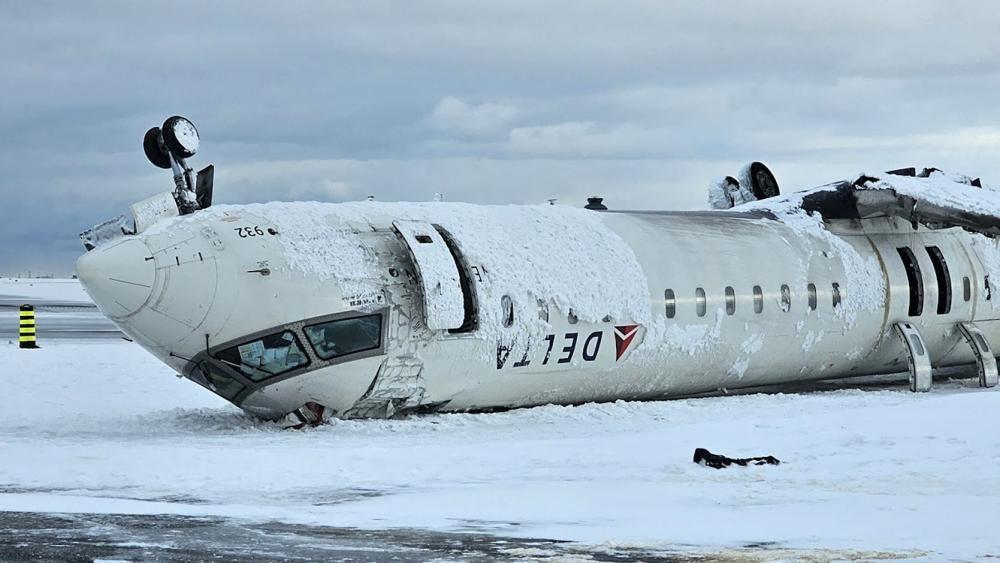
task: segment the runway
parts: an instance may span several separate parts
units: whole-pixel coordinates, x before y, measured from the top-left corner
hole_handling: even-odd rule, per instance
[[[689,556],[668,551],[627,547],[605,550],[596,550],[559,540],[506,537],[483,533],[453,533],[404,528],[380,530],[290,524],[278,522],[255,523],[238,519],[207,516],[108,514],[47,514],[26,512],[5,512],[0,523],[0,560],[108,560],[203,561],[210,557],[251,562],[266,561],[364,561],[389,560],[401,562],[436,561],[516,561],[533,560],[624,561],[641,560],[650,562],[712,560],[703,556]]]
[[[25,303],[35,306],[37,335],[40,346],[48,339],[68,339],[121,338],[123,334],[93,304],[79,301],[66,300],[36,299],[22,296],[0,295],[0,339],[17,339],[19,326],[19,307]]]

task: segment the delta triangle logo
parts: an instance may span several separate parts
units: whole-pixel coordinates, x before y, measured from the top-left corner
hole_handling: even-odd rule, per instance
[[[620,360],[628,349],[639,330],[640,325],[631,325],[615,326],[616,352],[616,361]]]

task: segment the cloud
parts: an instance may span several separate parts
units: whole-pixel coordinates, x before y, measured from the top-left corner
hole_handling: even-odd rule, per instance
[[[469,137],[493,137],[506,134],[509,130],[510,125],[517,116],[517,110],[513,106],[501,103],[485,102],[477,104],[469,104],[455,97],[449,96],[439,101],[429,115],[427,121],[433,129],[450,134]]]
[[[778,0],[713,3],[651,0],[472,3],[438,0],[419,3],[302,1],[287,5],[263,1],[172,2],[153,9],[123,0],[87,5],[41,0],[9,3],[0,22],[0,73],[8,85],[0,109],[0,199],[0,274],[28,268],[68,274],[80,248],[75,233],[172,184],[168,174],[147,165],[139,147],[143,132],[175,112],[190,116],[205,141],[193,165],[217,164],[217,202],[244,202],[277,199],[428,199],[442,191],[447,199],[488,203],[539,202],[550,196],[575,205],[591,194],[606,195],[612,207],[685,208],[703,206],[705,182],[756,158],[769,162],[785,187],[805,187],[859,172],[925,164],[1000,180],[996,124],[1000,122],[1000,44],[995,5],[971,2],[958,10],[946,0],[816,3]]]

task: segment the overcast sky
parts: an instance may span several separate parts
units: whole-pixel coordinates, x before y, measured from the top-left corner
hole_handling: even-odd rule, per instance
[[[0,276],[30,271],[67,275],[81,251],[78,232],[126,210],[129,203],[172,187],[170,174],[147,164],[140,147],[143,133],[173,113],[190,117],[201,131],[202,148],[193,165],[216,164],[216,203],[292,200],[428,200],[441,191],[447,200],[492,203],[537,203],[553,196],[566,205],[583,205],[587,195],[600,194],[615,208],[702,208],[709,179],[735,172],[747,160],[768,162],[785,189],[803,188],[862,172],[926,164],[1000,183],[1000,11],[994,2],[651,1],[400,2],[59,2],[0,0],[0,230]]]

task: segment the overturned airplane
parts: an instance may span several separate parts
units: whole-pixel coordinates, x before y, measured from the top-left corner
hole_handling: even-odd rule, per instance
[[[485,206],[457,203],[282,203],[212,206],[212,167],[195,174],[187,163],[198,148],[197,130],[177,115],[146,134],[145,153],[155,165],[173,169],[175,189],[136,204],[131,212],[82,234],[87,251],[77,262],[78,277],[103,312],[127,335],[183,375],[254,415],[293,426],[321,422],[329,418],[384,417],[417,412],[481,410],[559,403],[676,397],[724,389],[909,370],[911,390],[928,391],[933,367],[975,364],[983,387],[997,385],[996,347],[1000,346],[1000,300],[990,285],[1000,278],[1000,195],[977,180],[924,168],[865,175],[802,192],[780,194],[772,173],[760,162],[710,186],[711,211],[609,211],[595,198],[587,210],[557,206]]]

